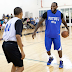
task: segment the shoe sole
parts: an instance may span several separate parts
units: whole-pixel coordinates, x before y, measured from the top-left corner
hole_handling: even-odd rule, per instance
[[[59,69],[62,69],[64,67],[61,68],[60,66]]]
[[[62,69],[64,68],[60,68],[58,69]]]

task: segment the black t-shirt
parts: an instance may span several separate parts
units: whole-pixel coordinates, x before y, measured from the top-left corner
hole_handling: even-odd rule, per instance
[[[22,34],[23,24],[21,20],[17,20],[15,23],[15,24],[16,36],[17,34],[22,36],[21,32]]]
[[[27,20],[27,18],[22,18],[21,21],[23,22]]]
[[[42,17],[43,19],[47,19],[47,12],[45,12]],[[63,18],[63,14],[61,12],[61,20]]]

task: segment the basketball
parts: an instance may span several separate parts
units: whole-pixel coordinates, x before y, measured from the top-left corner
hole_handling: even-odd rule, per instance
[[[68,31],[63,31],[61,34],[62,37],[65,38],[69,36]]]

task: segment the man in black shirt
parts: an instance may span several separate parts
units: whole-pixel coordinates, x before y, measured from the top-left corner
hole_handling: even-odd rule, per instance
[[[25,59],[25,55],[23,49],[23,45],[21,39],[21,33],[23,28],[23,24],[21,20],[22,18],[23,13],[21,8],[20,7],[16,7],[14,10],[14,13],[15,17],[9,20],[6,24],[5,30],[3,35],[3,39],[4,41],[2,47],[5,55],[8,63],[12,62],[13,64],[11,71],[12,72],[21,72],[24,70],[23,61],[24,57]],[[20,50],[18,49],[20,48]],[[19,45],[19,48],[18,47]]]

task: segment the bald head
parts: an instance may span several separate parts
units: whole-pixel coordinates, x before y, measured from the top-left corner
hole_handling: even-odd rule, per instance
[[[55,2],[54,1],[51,5],[51,11],[54,12],[55,12],[58,6],[59,5]]]

